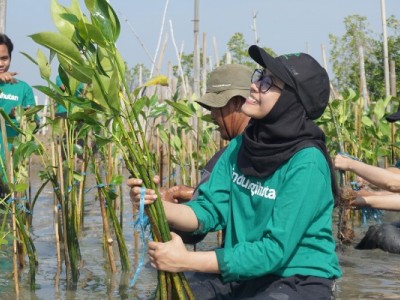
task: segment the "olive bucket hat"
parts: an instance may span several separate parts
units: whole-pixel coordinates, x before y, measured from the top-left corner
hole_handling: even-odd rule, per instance
[[[230,99],[236,96],[248,97],[250,93],[250,80],[253,70],[243,65],[237,64],[226,64],[215,69],[211,72],[207,84],[206,93],[201,97],[195,101],[207,109],[223,107],[228,103]]]
[[[312,57],[305,53],[297,53],[282,55],[278,57],[274,58],[263,49],[253,44],[248,50],[250,57],[254,59],[258,64],[267,69],[278,78],[293,89],[298,95],[308,117],[313,120],[319,118],[323,113],[329,101],[330,89],[330,84],[328,75],[325,69]]]

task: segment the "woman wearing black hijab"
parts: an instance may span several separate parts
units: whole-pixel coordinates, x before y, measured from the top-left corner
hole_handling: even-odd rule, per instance
[[[208,182],[200,186],[198,199],[186,204],[163,203],[170,226],[185,231],[197,233],[226,229],[224,248],[207,251],[192,252],[187,250],[179,237],[173,234],[171,241],[164,243],[148,242],[151,265],[157,269],[173,272],[192,271],[196,274],[188,279],[196,299],[332,299],[335,279],[342,276],[335,250],[335,243],[332,233],[332,212],[337,189],[325,144],[325,135],[312,120],[321,116],[327,104],[329,96],[329,79],[324,69],[309,55],[303,53],[284,55],[274,59],[258,46],[251,46],[248,53],[263,69],[255,70],[251,79],[250,96],[242,107],[242,111],[252,118],[244,133],[231,141],[228,147],[217,163]],[[129,179],[128,184],[131,188],[131,201],[139,203],[141,179]],[[146,190],[145,204],[153,203],[156,198],[153,190]]]

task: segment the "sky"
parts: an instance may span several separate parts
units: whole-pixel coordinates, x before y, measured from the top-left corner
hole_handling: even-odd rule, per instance
[[[273,49],[278,55],[295,52],[307,52],[314,57],[322,64],[322,44],[326,50],[327,60],[330,52],[329,35],[343,36],[345,30],[343,22],[346,17],[352,15],[365,16],[377,38],[382,34],[382,19],[381,0],[248,0],[244,1],[234,0],[199,0],[199,34],[201,42],[205,33],[207,44],[207,53],[215,63],[214,39],[216,43],[220,59],[226,51],[226,44],[235,32],[242,32],[248,45],[256,43],[252,16],[256,13],[256,30],[259,40],[259,45]],[[150,69],[157,48],[160,49],[164,36],[168,33],[168,43],[163,62],[164,70],[170,60],[171,64],[177,65],[176,53],[173,41],[178,49],[186,53],[193,53],[194,43],[193,35],[194,27],[194,0],[109,0],[118,15],[121,23],[121,34],[117,42],[117,46],[129,68],[141,63]],[[20,53],[24,52],[34,57],[40,46],[33,42],[29,35],[45,31],[56,31],[50,13],[50,0],[8,0],[6,15],[6,33],[14,42],[14,49],[10,71],[18,71],[18,77],[33,86],[45,84],[40,77],[38,67]],[[393,15],[400,20],[400,0],[384,0],[386,17]],[[60,5],[69,6],[71,0],[59,0]],[[52,66],[52,74],[56,77],[57,66]],[[80,0],[81,8],[85,8],[84,1]],[[174,33],[172,39],[170,23]],[[164,10],[166,12],[163,25]]]

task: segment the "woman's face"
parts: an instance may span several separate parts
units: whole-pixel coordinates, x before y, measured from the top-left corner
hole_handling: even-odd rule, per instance
[[[257,119],[261,119],[267,116],[279,99],[283,87],[283,83],[278,79],[273,77],[272,74],[265,70],[264,69],[265,74],[260,75],[258,82],[252,79],[252,83],[250,87],[250,96],[246,100],[242,107],[242,111],[247,115],[252,118]],[[265,78],[262,76],[268,76],[272,77],[272,82],[265,92],[265,86],[263,86],[262,82]]]

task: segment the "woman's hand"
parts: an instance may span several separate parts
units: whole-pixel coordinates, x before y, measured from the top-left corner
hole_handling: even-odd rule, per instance
[[[137,178],[131,178],[127,180],[127,184],[130,188],[130,197],[131,201],[136,208],[138,208],[140,203],[142,188],[143,181],[141,179]],[[155,191],[151,189],[146,188],[144,198],[144,204],[149,205],[147,204],[152,204],[157,199],[157,195]],[[155,175],[154,180],[154,181],[157,185],[159,182],[159,177]]]
[[[151,266],[159,270],[171,272],[181,272],[189,270],[186,266],[185,259],[188,258],[189,254],[180,236],[171,231],[172,240],[164,243],[158,242],[148,242],[148,252],[150,260]]]

